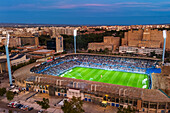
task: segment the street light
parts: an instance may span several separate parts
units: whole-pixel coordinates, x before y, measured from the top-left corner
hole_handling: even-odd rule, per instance
[[[7,63],[8,69],[9,78],[10,86],[12,86],[12,81],[11,68],[10,63],[9,52],[8,48],[9,42],[9,37],[10,37],[9,33],[7,33],[6,42],[5,46],[6,52]]]
[[[76,54],[76,39],[77,33],[77,29],[75,29],[74,32],[74,50]]]

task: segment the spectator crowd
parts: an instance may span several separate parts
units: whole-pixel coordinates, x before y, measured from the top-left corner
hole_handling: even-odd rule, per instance
[[[36,67],[31,68],[31,72],[42,74],[53,75],[58,76],[74,67],[83,67],[96,68],[110,70],[124,71],[145,73],[147,68],[154,68],[157,62],[158,61],[150,60],[140,59],[128,58],[116,57],[106,56],[88,55],[68,55],[66,56],[57,58],[50,62],[46,62]]]

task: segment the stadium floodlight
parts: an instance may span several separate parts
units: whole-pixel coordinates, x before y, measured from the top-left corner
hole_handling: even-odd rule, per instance
[[[9,42],[9,37],[10,37],[9,33],[7,33],[6,42],[5,46],[6,52],[7,63],[8,69],[9,78],[10,86],[12,86],[12,81],[11,68],[10,63],[9,52],[8,48]]]
[[[166,30],[163,30],[163,34],[164,42],[163,51],[162,60],[162,64],[164,64],[165,52],[166,41],[167,33],[166,35]]]
[[[77,29],[75,29],[74,32],[74,48],[76,54],[76,39],[77,33]]]

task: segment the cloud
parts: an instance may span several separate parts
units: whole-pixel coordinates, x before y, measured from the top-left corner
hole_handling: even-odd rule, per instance
[[[56,7],[54,8],[59,8],[66,9],[73,8],[86,7],[99,7],[112,6],[109,4],[79,4],[73,5],[75,4],[68,4],[70,5],[65,5],[53,6],[53,8]]]
[[[136,2],[119,2],[121,3],[116,3],[114,4],[125,5],[147,5],[151,3],[146,3],[142,2],[144,3]]]
[[[109,4],[85,4],[82,6],[112,6]]]
[[[160,11],[169,11],[169,9],[160,9],[163,8],[162,5],[162,4],[166,4],[164,2],[158,3],[142,2],[118,2],[109,4],[91,3],[93,4],[87,3],[79,3],[75,4],[66,2],[68,1],[64,1],[62,2],[57,2],[49,3],[45,5],[44,4],[44,3],[27,4],[19,4],[14,6],[8,7],[0,7],[0,9],[6,10],[5,9],[9,10],[13,10],[14,9],[19,10],[24,8],[24,10],[35,10],[33,9],[40,10],[46,10],[50,9],[48,10],[55,9],[69,9],[86,8],[88,11],[90,7],[92,10],[96,10],[107,11],[105,12],[110,11],[108,12],[113,11],[115,11],[119,9],[122,10],[126,8],[130,9],[131,8],[136,8],[136,7],[145,8],[145,9],[146,10],[151,10],[149,9],[147,8],[155,8],[156,9],[152,9],[156,11],[159,5]],[[170,3],[170,2],[167,2],[167,4]],[[145,7],[147,7],[146,9]]]
[[[150,9],[153,11],[157,11],[166,12],[170,11],[170,8],[161,8],[159,9]]]
[[[113,8],[114,6],[114,8],[129,7],[153,7],[149,4],[151,3],[144,3],[130,2],[121,2],[123,3],[119,2],[121,3],[106,4],[59,4],[48,6],[43,7],[45,6],[40,7],[42,6],[39,7],[41,8],[45,8],[49,9],[47,8],[53,9],[51,8],[62,9],[71,9],[76,8],[91,7],[102,7]]]

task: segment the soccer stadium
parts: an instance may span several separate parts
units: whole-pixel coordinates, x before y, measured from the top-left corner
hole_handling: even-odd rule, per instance
[[[126,86],[141,88],[146,88],[144,89],[150,88],[151,81],[150,78],[149,73],[145,72],[147,71],[155,68],[157,61],[149,60],[144,60],[125,58],[112,57],[87,55],[70,55],[72,56],[67,56],[63,58],[56,58],[54,61],[50,62],[46,62],[42,64],[39,66],[32,68],[31,71],[36,73],[43,74],[58,76],[63,77],[78,79],[93,81],[107,83]]]
[[[52,96],[60,96],[70,98],[73,96],[79,97],[83,100],[88,102],[92,102],[98,104],[103,104],[111,106],[120,107],[126,107],[129,105],[140,111],[147,112],[154,111],[167,112],[170,108],[170,98],[162,92],[160,90],[152,89],[152,73],[161,73],[161,69],[157,68],[160,62],[159,60],[142,58],[135,58],[119,57],[106,55],[84,54],[78,53],[80,54],[71,54],[61,55],[52,59],[42,62],[39,61],[35,63],[17,70],[14,75],[18,84],[26,87],[26,90],[30,90],[42,93],[46,93]]]

